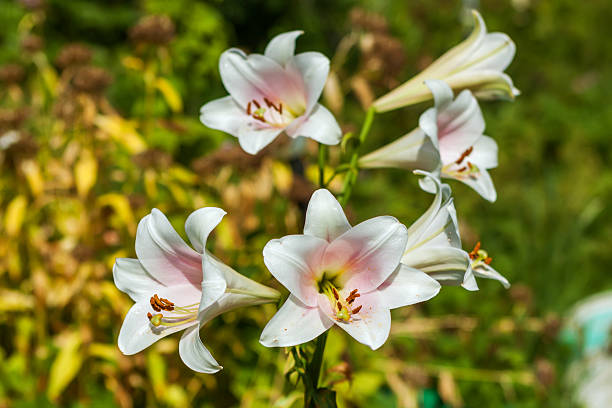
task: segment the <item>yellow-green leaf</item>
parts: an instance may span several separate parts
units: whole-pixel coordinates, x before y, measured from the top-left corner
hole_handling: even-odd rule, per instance
[[[9,203],[6,210],[4,224],[6,233],[10,236],[16,236],[20,232],[23,221],[25,216],[25,212],[27,207],[27,202],[26,197],[22,195],[18,195]]]
[[[95,184],[97,178],[98,164],[95,157],[89,149],[84,149],[75,166],[74,171],[75,181],[78,194],[82,197],[86,196],[90,190]]]
[[[69,384],[74,378],[82,366],[83,358],[80,348],[81,344],[81,339],[77,333],[71,333],[63,339],[59,352],[51,366],[47,393],[48,399],[55,400]]]
[[[173,112],[181,112],[183,108],[182,100],[180,95],[169,81],[163,78],[157,78],[155,85],[157,89],[161,92],[168,105]]]

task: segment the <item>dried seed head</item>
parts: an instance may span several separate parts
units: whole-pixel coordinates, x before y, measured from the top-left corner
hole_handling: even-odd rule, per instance
[[[175,25],[169,17],[162,15],[152,15],[141,18],[130,30],[129,35],[130,39],[136,43],[140,43],[156,45],[164,45],[168,43],[173,39],[175,32]]]
[[[4,108],[0,110],[0,131],[4,131],[12,129],[18,129],[21,125],[25,119],[27,119],[29,113],[28,109],[24,108],[14,109],[8,109]]]
[[[13,84],[21,82],[25,77],[25,72],[23,67],[17,64],[7,64],[0,67],[0,81],[9,84]]]
[[[22,49],[30,53],[34,53],[41,50],[44,45],[43,39],[39,36],[31,34],[27,36],[22,40],[21,45]]]
[[[55,61],[57,66],[63,69],[74,66],[79,66],[88,64],[92,58],[92,52],[89,48],[82,44],[75,43],[69,44],[63,47],[58,54]]]
[[[375,32],[379,32],[388,33],[388,24],[384,16],[374,13],[370,12],[358,7],[355,7],[350,12],[350,20],[353,26],[360,28],[367,31]]]
[[[112,78],[108,72],[102,68],[90,66],[86,66],[78,69],[73,79],[74,88],[79,91],[91,94],[101,94],[108,86],[112,82]]]

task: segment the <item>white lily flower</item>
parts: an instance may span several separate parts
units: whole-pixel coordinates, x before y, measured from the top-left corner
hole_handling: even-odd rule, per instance
[[[119,334],[118,343],[119,349],[126,355],[138,353],[158,340],[172,333],[185,330],[179,342],[179,353],[184,363],[193,370],[205,373],[214,373],[222,368],[203,344],[199,335],[200,327],[216,316],[226,311],[240,307],[277,301],[279,295],[277,291],[250,280],[223,263],[205,250],[207,236],[219,223],[226,212],[218,208],[208,207],[193,212],[186,221],[185,230],[195,250],[186,244],[174,229],[163,213],[156,209],[142,219],[138,225],[135,248],[138,259],[117,258],[113,270],[114,281],[118,289],[126,293],[136,302],[127,313]]]
[[[329,72],[329,59],[319,52],[307,52],[294,55],[296,39],[303,31],[292,31],[275,36],[267,46],[263,55],[259,54],[247,55],[239,49],[233,48],[226,51],[221,55],[219,66],[222,81],[230,96],[209,102],[202,107],[200,119],[208,127],[224,131],[238,138],[240,145],[247,153],[255,154],[270,143],[283,131],[292,138],[300,136],[309,137],[321,143],[331,145],[339,143],[342,135],[341,130],[333,115],[324,107],[316,102],[321,94]]]
[[[364,168],[387,167],[398,167],[408,169],[420,169],[433,172],[440,177],[456,179],[468,185],[488,201],[495,202],[497,195],[492,180],[487,170],[497,166],[498,146],[493,139],[484,135],[485,123],[477,101],[469,90],[464,90],[453,101],[453,91],[444,81],[430,80],[425,82],[434,96],[435,106],[424,112],[419,119],[419,128],[391,143],[361,158],[358,165]],[[427,178],[420,181],[421,188],[434,194],[436,186]]]
[[[472,10],[474,21],[474,28],[469,37],[440,57],[422,72],[405,83],[375,101],[373,105],[378,112],[383,112],[429,100],[432,96],[430,90],[423,84],[425,80],[437,79],[446,81],[454,91],[469,89],[480,99],[512,99],[521,93],[514,87],[512,79],[503,72],[511,62],[516,52],[516,47],[513,41],[504,33],[488,33],[483,19],[478,11]]]
[[[260,341],[266,347],[281,347],[297,345],[312,340],[336,324],[360,342],[374,349],[379,348],[386,340],[389,334],[391,322],[390,309],[396,308],[428,300],[439,292],[440,284],[422,271],[399,264],[408,239],[408,230],[393,217],[383,216],[370,219],[351,228],[341,206],[329,191],[321,188],[313,194],[308,206],[303,235],[291,235],[269,241],[263,250],[264,262],[274,277],[291,292],[289,298],[263,330]]]
[[[415,174],[424,176],[430,180],[435,189],[435,196],[433,202],[425,213],[408,228],[409,238],[401,262],[405,265],[427,273],[443,285],[460,285],[470,291],[478,290],[469,254],[462,249],[456,213],[451,194],[451,188],[446,184],[441,184],[438,178],[429,173],[415,170]]]

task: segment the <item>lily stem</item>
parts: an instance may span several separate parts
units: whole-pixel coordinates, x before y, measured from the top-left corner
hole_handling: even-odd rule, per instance
[[[327,146],[319,142],[318,151],[318,160],[319,182],[319,187],[324,189],[326,185],[325,180],[325,169],[327,158]]]
[[[343,205],[345,205],[350,197],[353,186],[357,178],[358,171],[358,161],[360,148],[366,139],[371,127],[375,113],[375,109],[371,106],[367,112],[359,136],[357,145],[353,149],[349,165],[349,170],[344,181],[343,187],[339,201]]]

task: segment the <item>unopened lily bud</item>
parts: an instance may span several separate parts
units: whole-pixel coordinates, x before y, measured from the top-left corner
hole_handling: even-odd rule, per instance
[[[511,78],[503,72],[513,59],[516,49],[514,42],[504,33],[488,33],[481,15],[473,9],[474,28],[470,36],[465,40],[445,53],[419,74],[390,92],[375,101],[373,105],[378,112],[383,112],[426,101],[433,98],[432,93],[423,81],[436,79],[445,81],[456,92],[466,89],[471,90],[474,95],[481,99],[512,99],[521,93],[514,86]]]

